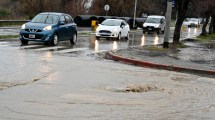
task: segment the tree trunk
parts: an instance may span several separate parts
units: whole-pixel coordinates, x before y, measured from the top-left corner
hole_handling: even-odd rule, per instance
[[[206,17],[206,19],[203,24],[201,36],[205,36],[207,33],[206,28],[209,21],[209,17]]]
[[[180,37],[181,27],[186,16],[186,15],[188,8],[188,7],[190,0],[177,0],[177,11],[178,15],[175,28],[173,40],[173,44],[176,45],[174,44],[179,44],[180,42]]]
[[[211,20],[209,28],[209,34],[212,34],[213,32],[213,22],[214,20],[212,16],[211,19]]]
[[[213,22],[213,33],[215,33],[215,16],[212,16],[212,21],[210,22]]]
[[[174,32],[173,42],[174,46],[175,44],[179,44],[180,42],[180,34],[183,21],[184,20],[179,20],[179,18],[177,23],[176,21],[175,31]],[[182,21],[182,22],[181,23],[181,21]]]

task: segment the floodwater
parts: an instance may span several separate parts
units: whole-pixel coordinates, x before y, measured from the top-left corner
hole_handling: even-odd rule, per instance
[[[148,120],[152,119],[159,120],[174,119],[178,120],[185,119],[192,119],[196,120],[207,119],[215,119],[215,101],[215,80],[211,78],[169,71],[144,68],[128,65],[106,60],[87,59],[80,57],[72,57],[65,55],[54,54],[53,52],[47,51],[24,50],[9,46],[4,42],[0,44],[1,64],[1,72],[0,109],[0,120],[7,120],[13,119],[18,120],[36,120],[40,119],[45,120],[65,120],[78,119],[82,120],[89,119],[95,120],[108,119],[126,120],[135,119],[144,119]]]
[[[203,77],[201,76],[162,70],[158,70],[138,67],[107,60],[94,58],[90,59],[78,56],[73,56],[74,50],[93,52],[111,48],[116,49],[118,42],[110,41],[111,45],[106,48],[99,45],[106,40],[97,41],[93,40],[95,44],[90,44],[91,42],[84,44],[85,38],[83,38],[82,42],[76,46],[70,46],[68,51],[62,48],[61,44],[56,48],[47,47],[46,49],[40,45],[19,46],[19,42],[0,42],[0,59],[1,63],[0,72],[0,120],[39,120],[67,120],[76,119],[83,120],[87,119],[94,120],[112,119],[121,120],[162,120],[173,119],[178,120],[185,119],[200,120],[205,119],[209,120],[215,119],[215,82],[214,78]],[[138,44],[144,44],[140,40]],[[81,46],[83,45],[88,45],[91,47]],[[83,49],[84,48],[89,48],[89,50]],[[65,50],[62,53],[61,49]]]

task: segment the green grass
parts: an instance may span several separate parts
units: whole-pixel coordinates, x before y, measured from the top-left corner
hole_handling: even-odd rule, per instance
[[[161,45],[147,46],[143,46],[143,49],[151,51],[156,51],[165,52],[171,50],[169,49],[182,48],[186,48],[187,47],[182,41],[182,43],[175,45],[174,45],[171,43],[169,43],[169,48],[163,48],[163,46]]]
[[[0,39],[5,39],[14,38],[18,38],[20,36],[18,35],[0,35]]]
[[[27,22],[0,22],[0,27],[11,26],[20,26],[24,24],[25,23]]]
[[[169,50],[167,49],[166,49],[161,46],[143,46],[143,49],[150,51],[157,51],[164,52]]]
[[[198,36],[197,39],[198,42],[208,42],[215,41],[215,34],[208,34],[205,36]]]

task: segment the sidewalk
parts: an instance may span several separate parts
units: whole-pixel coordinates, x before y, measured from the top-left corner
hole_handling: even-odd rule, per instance
[[[176,50],[165,50],[159,51],[161,50],[151,50],[146,47],[132,47],[128,49],[119,50],[117,51],[113,51],[108,53],[108,57],[113,60],[121,61],[127,63],[139,66],[153,68],[169,70],[174,71],[186,72],[198,74],[206,74],[210,75],[215,76],[215,43],[209,44],[201,44],[196,42],[190,41],[186,41],[185,43],[188,47],[184,48],[180,48]]]

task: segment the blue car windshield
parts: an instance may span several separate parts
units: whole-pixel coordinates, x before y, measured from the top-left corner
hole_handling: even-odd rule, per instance
[[[102,22],[101,25],[110,26],[120,26],[121,22],[117,20],[106,20]]]
[[[33,19],[31,22],[34,23],[39,23],[52,24],[56,24],[58,21],[59,17],[57,15],[47,14],[40,14],[38,15],[34,18]]]

